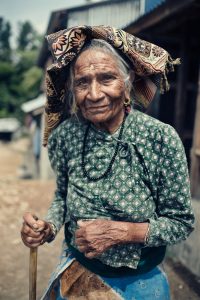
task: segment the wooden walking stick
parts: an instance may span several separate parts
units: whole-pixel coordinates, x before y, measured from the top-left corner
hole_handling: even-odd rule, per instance
[[[37,252],[38,248],[37,247],[35,248],[30,248],[30,253],[29,270],[29,300],[36,300],[36,291],[37,273]]]

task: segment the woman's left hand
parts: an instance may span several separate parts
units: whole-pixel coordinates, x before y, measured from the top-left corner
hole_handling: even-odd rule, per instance
[[[76,231],[75,236],[76,240],[75,241],[78,248],[80,252],[83,252],[86,257],[91,258],[95,257],[99,255],[112,246],[117,244],[124,243],[127,239],[128,229],[126,223],[109,220],[101,219],[89,221],[77,221],[80,228]]]

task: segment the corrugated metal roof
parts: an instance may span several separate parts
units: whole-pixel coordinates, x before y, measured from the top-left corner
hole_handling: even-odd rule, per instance
[[[164,2],[166,2],[166,0],[146,0],[145,3],[145,12],[144,12],[145,14],[156,8],[158,6]]]
[[[62,29],[80,25],[108,25],[113,26],[119,28],[123,28],[144,14],[145,8],[145,0],[109,0],[87,4],[70,8],[52,12],[49,22],[46,34],[49,34]],[[49,53],[46,40],[44,40],[40,54],[38,60],[38,65],[43,68]]]
[[[99,25],[108,25],[113,26],[119,28],[123,28],[130,23],[135,21],[144,15],[150,12],[159,6],[168,0],[128,0],[120,1],[116,0],[114,1],[104,1],[96,3],[93,3],[89,5],[84,5],[68,9],[68,18],[67,22],[66,27],[71,27],[79,25],[92,25],[90,26]]]
[[[99,25],[108,25],[113,26],[119,28],[123,27],[127,24],[136,19],[144,13],[144,0],[127,0],[125,1],[111,1],[103,2],[100,6],[100,2],[95,6],[80,7],[79,10],[68,10],[68,18],[66,26],[67,28],[79,25],[88,25],[92,26]]]

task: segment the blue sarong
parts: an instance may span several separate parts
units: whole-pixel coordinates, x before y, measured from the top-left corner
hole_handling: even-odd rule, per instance
[[[89,287],[83,294],[88,293],[85,297],[83,295],[79,297],[70,294],[69,298],[63,295],[61,286],[63,281],[62,274],[71,267],[76,261],[72,253],[71,254],[64,243],[64,247],[60,259],[60,261],[52,275],[50,279],[48,287],[46,291],[41,300],[48,300],[52,299],[61,300],[66,300],[74,299],[79,300],[88,299],[100,299],[104,300],[106,299],[119,300],[117,299],[126,300],[170,300],[169,286],[166,275],[160,267],[156,267],[152,270],[144,274],[135,275],[119,277],[112,278],[93,274],[94,275],[93,282],[95,277],[95,275],[98,282],[94,283],[97,290],[100,286],[104,287],[105,292],[105,296],[102,296],[102,299],[98,292],[96,298],[95,298],[94,285],[93,289],[94,295]],[[87,270],[84,275],[83,279],[89,277],[91,273]],[[78,289],[81,289],[80,282],[79,283]]]

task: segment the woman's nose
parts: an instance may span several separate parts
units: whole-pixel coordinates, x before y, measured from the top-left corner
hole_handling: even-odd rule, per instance
[[[88,96],[89,100],[96,101],[97,101],[103,97],[103,94],[101,90],[101,86],[97,81],[93,81],[93,83],[92,81],[89,87],[89,91]]]

